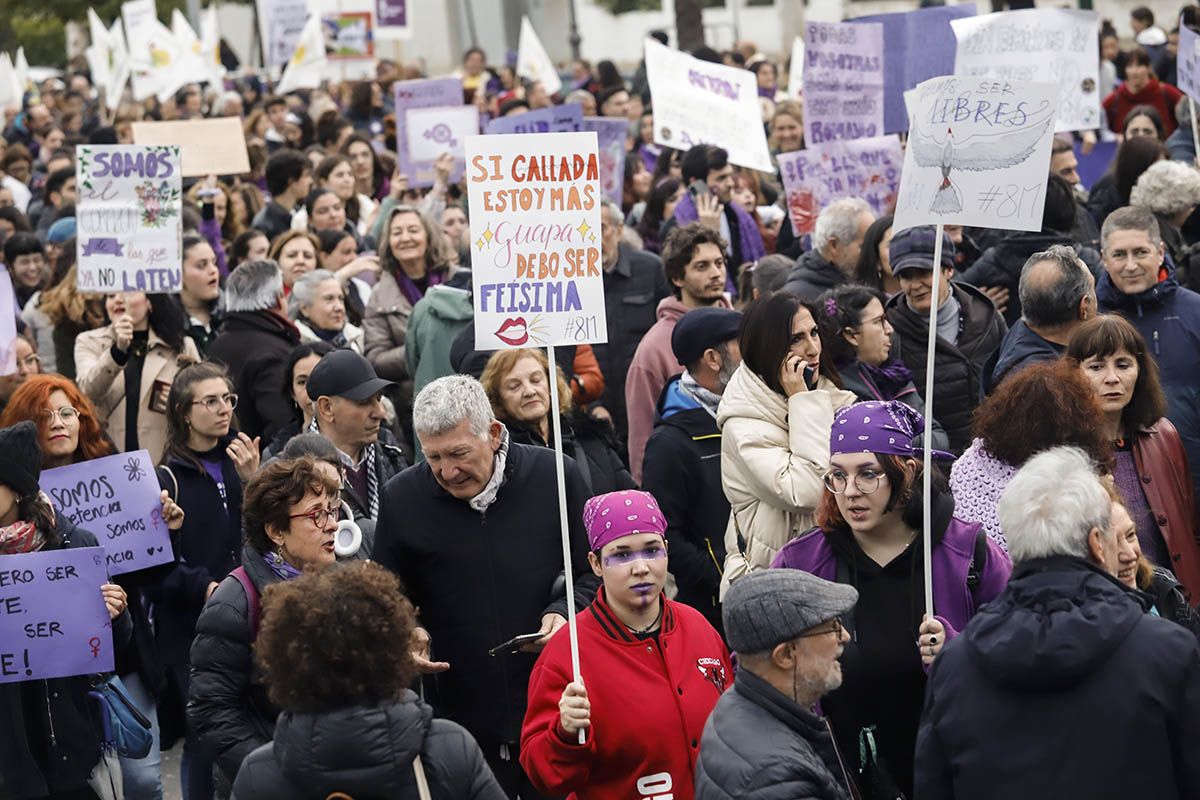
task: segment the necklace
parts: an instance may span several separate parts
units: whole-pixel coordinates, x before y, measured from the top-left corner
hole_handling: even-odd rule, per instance
[[[661,620],[663,609],[660,601],[660,608],[658,613],[653,621],[649,625],[644,628],[640,629],[630,626],[626,624],[627,629],[636,635],[644,635],[652,631],[659,626]]]

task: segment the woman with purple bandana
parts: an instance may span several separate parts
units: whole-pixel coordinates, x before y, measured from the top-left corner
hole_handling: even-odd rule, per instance
[[[820,577],[854,586],[861,594],[852,619],[844,620],[852,638],[842,658],[844,681],[842,687],[822,700],[822,710],[830,720],[847,765],[866,797],[912,795],[914,751],[928,669],[945,644],[962,630],[980,606],[997,596],[1008,580],[1012,565],[1005,553],[987,537],[979,525],[954,518],[954,501],[940,473],[933,475],[931,503],[932,548],[931,563],[935,617],[929,620],[924,613],[924,569],[921,538],[923,510],[921,449],[912,442],[925,428],[923,416],[902,402],[860,402],[836,413],[829,439],[831,458],[817,515],[818,527],[783,547],[772,566],[802,569]]]
[[[577,615],[582,681],[573,681],[569,635],[564,630],[553,636],[536,663],[530,680],[527,712],[523,723],[520,761],[533,784],[546,795],[579,798],[666,796],[689,800],[693,797],[693,778],[702,730],[721,693],[733,680],[726,645],[704,617],[692,608],[668,600],[663,593],[668,567],[665,519],[652,494],[631,489],[597,496],[588,501],[583,512],[590,545],[589,562],[604,584],[593,603]],[[579,731],[585,731],[585,743],[579,744]]]

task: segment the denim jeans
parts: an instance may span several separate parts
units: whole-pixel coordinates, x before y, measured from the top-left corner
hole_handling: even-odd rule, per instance
[[[120,758],[126,800],[162,800],[161,761],[159,729],[155,701],[137,674],[133,673],[121,679],[130,697],[139,710],[151,721],[152,745],[148,755],[140,759]]]

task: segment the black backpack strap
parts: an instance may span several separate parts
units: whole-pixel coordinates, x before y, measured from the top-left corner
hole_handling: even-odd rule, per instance
[[[971,561],[968,567],[967,580],[967,585],[972,598],[973,611],[977,610],[980,604],[976,597],[976,592],[982,581],[983,574],[987,567],[988,557],[988,536],[984,530],[980,529],[977,534],[975,542]]]

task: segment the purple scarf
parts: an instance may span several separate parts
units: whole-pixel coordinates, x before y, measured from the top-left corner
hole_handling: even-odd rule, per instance
[[[411,306],[415,306],[423,297],[423,293],[413,280],[407,276],[403,269],[397,268],[394,273],[397,284]],[[426,274],[426,289],[444,282],[444,272],[429,270]]]
[[[744,263],[754,263],[766,255],[760,231],[754,218],[736,203],[731,203],[726,205],[733,208],[737,220],[741,252],[733,254],[739,268]],[[698,214],[694,200],[690,193],[685,193],[675,209],[673,217],[679,225],[698,221]],[[733,281],[733,270],[727,270],[727,290],[736,297],[736,288]]]
[[[653,173],[657,165],[658,160],[663,150],[662,147],[652,143],[642,143],[638,149],[639,154],[646,169]]]

